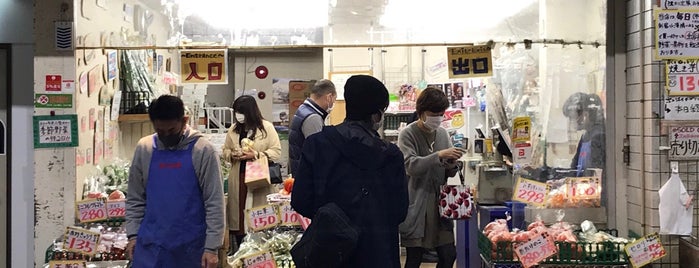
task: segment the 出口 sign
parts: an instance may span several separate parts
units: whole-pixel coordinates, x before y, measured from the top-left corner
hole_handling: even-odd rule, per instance
[[[180,53],[180,80],[181,84],[228,84],[227,67],[228,63],[227,58],[227,50],[223,49],[219,49],[215,50],[181,50]]]
[[[668,155],[669,160],[695,160],[699,159],[699,125],[681,125],[679,126],[672,126],[668,127],[669,139],[668,138],[670,148]]]
[[[78,147],[78,132],[77,115],[57,115],[55,116],[34,116],[33,121],[34,143],[34,148],[70,147]]]
[[[449,79],[458,78],[467,78],[492,76],[492,58],[491,47],[486,45],[480,46],[450,47],[447,48],[449,75]]]

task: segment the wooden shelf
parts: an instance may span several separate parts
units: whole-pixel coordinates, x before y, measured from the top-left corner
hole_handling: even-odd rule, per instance
[[[120,122],[145,122],[150,121],[149,116],[148,114],[120,114],[118,120]]]

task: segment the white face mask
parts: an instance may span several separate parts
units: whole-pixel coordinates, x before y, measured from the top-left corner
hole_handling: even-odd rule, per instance
[[[436,130],[441,124],[443,117],[444,116],[426,116],[426,118],[424,122],[424,126],[430,130]]]
[[[333,110],[334,106],[334,104],[332,104],[327,110],[326,112],[329,113]]]
[[[245,115],[239,113],[235,113],[235,117],[237,122],[243,124],[245,123]]]

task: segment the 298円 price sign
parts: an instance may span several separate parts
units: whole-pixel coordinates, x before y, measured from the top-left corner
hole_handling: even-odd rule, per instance
[[[88,255],[94,255],[98,246],[100,238],[100,234],[80,228],[70,226],[66,227],[66,231],[64,237],[63,245],[63,249],[68,251],[75,252]]]
[[[77,115],[57,115],[55,116],[34,116],[33,121],[34,143],[35,148],[68,147],[78,147],[78,132]]]
[[[243,258],[243,268],[277,268],[276,263],[274,257],[272,253],[268,251],[265,251],[252,255]]]
[[[543,206],[545,202],[545,199],[549,189],[548,185],[545,183],[535,181],[526,179],[519,177],[515,185],[514,193],[512,199],[518,201],[537,206]]]
[[[280,219],[278,211],[278,206],[272,205],[267,205],[246,210],[246,219],[248,222],[248,227],[253,231],[259,231],[274,228],[280,224]]]
[[[641,267],[647,264],[664,257],[666,253],[660,241],[660,239],[657,233],[655,233],[646,236],[635,241],[629,244],[625,248],[625,250],[633,267]]]
[[[448,73],[450,79],[457,78],[462,78],[483,77],[492,76],[492,57],[491,48],[485,44],[480,46],[450,47],[447,48],[449,75]]]
[[[103,199],[90,199],[76,202],[76,211],[78,219],[81,223],[85,223],[98,221],[102,221],[108,219],[108,214],[107,207]]]
[[[527,242],[517,243],[514,246],[514,251],[522,265],[525,268],[531,267],[536,265],[547,258],[557,253],[557,249],[552,238],[548,233],[544,232],[533,237]]]
[[[107,209],[107,214],[108,218],[125,218],[126,209],[126,205],[125,204],[126,200],[125,199],[121,199],[119,200],[111,200],[107,201],[106,205]]]
[[[281,218],[281,222],[280,225],[285,226],[300,226],[301,224],[301,218],[303,217],[294,210],[289,202],[284,202],[279,205],[279,209]]]

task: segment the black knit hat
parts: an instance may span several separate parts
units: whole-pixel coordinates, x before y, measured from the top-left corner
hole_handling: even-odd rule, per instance
[[[347,80],[344,87],[344,96],[346,104],[346,118],[350,120],[364,120],[369,119],[371,115],[382,111],[387,107],[389,102],[388,97],[388,91],[382,82],[371,76],[365,75],[354,75]]]

